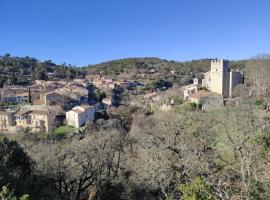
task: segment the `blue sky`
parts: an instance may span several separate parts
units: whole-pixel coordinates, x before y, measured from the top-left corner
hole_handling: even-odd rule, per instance
[[[156,57],[181,61],[194,59],[215,57],[231,59],[243,59],[263,53],[270,53],[270,0],[265,0],[0,0],[0,55],[7,53],[16,56],[29,56],[44,60],[50,59],[57,63],[68,63],[80,66],[97,63],[114,59],[133,57]]]

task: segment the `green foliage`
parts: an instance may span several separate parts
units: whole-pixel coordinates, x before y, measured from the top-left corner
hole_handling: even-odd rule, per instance
[[[181,191],[184,200],[212,200],[216,199],[212,194],[213,190],[211,186],[207,184],[205,180],[203,178],[199,177],[198,177],[190,183],[185,184],[181,184],[179,187],[180,192]]]
[[[183,104],[183,100],[178,96],[172,96],[168,98],[169,103],[171,103],[175,105],[179,105]]]
[[[261,98],[256,98],[254,102],[254,106],[255,105],[257,106],[262,105],[263,101],[263,99]]]
[[[89,102],[94,101],[96,101],[97,97],[95,90],[96,92],[96,86],[95,88],[94,84],[90,83],[89,82],[87,86],[88,94],[88,100]]]
[[[3,186],[2,189],[2,191],[0,191],[0,200],[29,200],[29,195],[25,194],[19,198],[18,198],[13,194],[14,193],[7,188],[9,187]]]
[[[16,103],[12,102],[0,102],[0,109],[2,107],[9,106],[16,105]]]
[[[144,110],[144,114],[147,116],[151,115],[155,112],[154,111],[151,106],[147,106]]]
[[[270,182],[266,182],[252,181],[249,187],[249,195],[251,200],[263,200],[270,199]]]
[[[112,109],[108,110],[108,115],[110,118],[119,120],[121,128],[120,126],[120,128],[127,132],[130,130],[133,119],[132,114],[137,111],[137,107],[135,106],[120,106],[116,108],[110,108]]]
[[[68,126],[63,125],[55,129],[53,134],[57,137],[62,137],[69,133],[71,133],[75,131],[76,130],[77,130],[76,128],[69,126]]]
[[[0,140],[0,181],[1,179],[0,187],[5,185],[10,184],[15,191],[20,193],[22,194],[24,189],[25,189],[24,185],[24,181],[31,175],[32,166],[33,164],[30,158],[23,150],[18,144],[18,143],[14,141],[10,141],[6,138],[5,137],[1,139]]]
[[[168,81],[161,79],[153,79],[155,80],[151,80],[145,87],[146,90],[153,90],[157,89],[168,88],[172,86],[172,83]]]
[[[51,198],[52,194],[48,194],[53,191],[53,186],[51,182],[45,177],[40,176],[36,176],[33,172],[34,164],[32,160],[23,150],[16,141],[11,141],[4,137],[0,139],[0,187],[3,187],[7,185],[12,189],[12,193],[6,188],[2,191],[2,195],[9,195],[12,197],[13,192],[18,196],[22,196],[19,200],[27,200],[29,195],[22,195],[24,194],[28,194],[34,199],[54,199],[53,197]]]
[[[92,66],[87,68],[88,71],[92,73],[98,73],[98,71],[102,71],[104,75],[117,75],[120,73],[134,71],[139,71],[144,70],[153,69],[157,70],[166,74],[170,73],[170,70],[174,70],[178,72],[180,72],[180,74],[184,74],[188,75],[191,72],[206,72],[210,67],[210,59],[199,60],[195,60],[190,62],[182,62],[170,61],[162,59],[156,58],[130,58],[126,59],[122,59],[103,63]]]
[[[76,78],[85,78],[85,73],[83,69],[70,66],[66,66],[65,64],[57,65],[51,61],[47,61],[41,62],[34,58],[26,57],[17,57],[5,56],[0,58],[0,87],[3,87],[3,85],[10,85],[17,84],[21,85],[30,83],[35,80],[38,79],[44,80],[51,79],[65,78],[69,79]],[[47,73],[53,73],[53,76],[48,76]]]
[[[182,111],[186,112],[195,111],[197,107],[197,104],[195,103],[185,103],[179,106],[181,112]]]
[[[121,105],[121,103],[123,96],[123,92],[124,92],[123,88],[119,87],[121,86],[117,86],[113,89],[112,90],[112,105],[116,107],[117,107]]]

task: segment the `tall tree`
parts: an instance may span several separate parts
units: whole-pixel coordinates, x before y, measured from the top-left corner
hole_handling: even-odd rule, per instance
[[[112,90],[112,105],[116,107],[120,106],[121,104],[123,92],[123,88],[117,85],[115,85],[115,86]]]

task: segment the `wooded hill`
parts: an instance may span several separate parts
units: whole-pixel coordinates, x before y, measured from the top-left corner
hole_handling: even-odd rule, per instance
[[[85,78],[85,74],[98,75],[118,77],[126,74],[128,78],[132,78],[136,79],[138,75],[146,73],[160,74],[162,79],[167,79],[178,82],[176,81],[180,78],[187,77],[189,78],[196,77],[202,77],[202,73],[210,70],[210,58],[181,62],[156,58],[131,58],[115,60],[93,65],[89,65],[85,67],[77,67],[72,65],[62,64],[56,64],[50,60],[44,61],[39,61],[38,59],[26,56],[27,57],[20,57],[10,56],[10,53],[0,57],[0,87],[7,85],[20,84],[18,85],[28,84],[37,79],[44,80],[66,79]],[[249,60],[243,60],[241,61],[231,61],[230,64],[233,69],[243,69]],[[172,77],[172,72],[175,72],[174,77],[177,73],[178,78]]]
[[[150,69],[154,69],[167,72],[170,71],[177,71],[183,74],[186,74],[190,72],[205,72],[210,70],[210,62],[212,59],[210,58],[181,62],[171,60],[167,60],[158,58],[128,58],[126,59],[122,59],[110,61],[94,65],[89,65],[86,69],[90,72],[103,71],[104,74],[111,75],[116,75],[120,73],[128,72],[131,70]],[[246,64],[247,60],[240,61],[231,61],[231,68],[244,68],[245,64]]]
[[[23,84],[28,84],[37,79],[43,80],[60,79],[84,78],[85,73],[83,69],[73,66],[64,64],[58,65],[54,63],[50,60],[42,62],[34,58],[26,56],[27,57],[11,57],[9,53],[5,55],[0,57],[0,88],[4,85]]]

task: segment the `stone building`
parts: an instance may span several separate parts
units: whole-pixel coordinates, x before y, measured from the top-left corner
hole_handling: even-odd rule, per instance
[[[181,88],[180,90],[181,90],[183,94],[183,98],[184,100],[188,100],[188,98],[190,95],[195,93],[198,92],[198,85],[192,84],[188,85],[186,85]]]
[[[229,66],[229,61],[221,59],[211,60],[211,70],[207,72],[204,74],[204,78],[202,81],[202,86],[213,92],[223,95],[225,98],[230,97],[232,97],[232,93],[235,86],[242,83],[243,81],[243,76],[241,72],[231,70]]]
[[[42,99],[43,99],[43,104],[49,106],[53,106],[62,105],[62,95],[56,92],[47,92],[49,93],[45,93]]]
[[[192,94],[188,97],[188,101],[194,103],[201,105],[201,109],[206,111],[218,109],[222,108],[224,106],[224,102],[223,97],[222,95],[217,93],[203,90],[201,90],[196,93]]]
[[[1,111],[0,112],[0,131],[3,132],[8,131],[9,127],[14,126],[14,114],[13,112]]]
[[[56,117],[55,113],[51,111],[33,110],[21,110],[23,111],[18,111],[15,115],[15,119],[16,125],[19,129],[23,129],[28,128],[32,132],[48,132],[52,131],[55,127],[55,117]]]
[[[85,124],[85,123],[94,119],[95,112],[95,108],[94,106],[82,105],[81,106],[77,106],[75,107],[71,110],[67,112],[66,113],[66,117],[67,125],[72,126],[78,128],[79,128]]]

